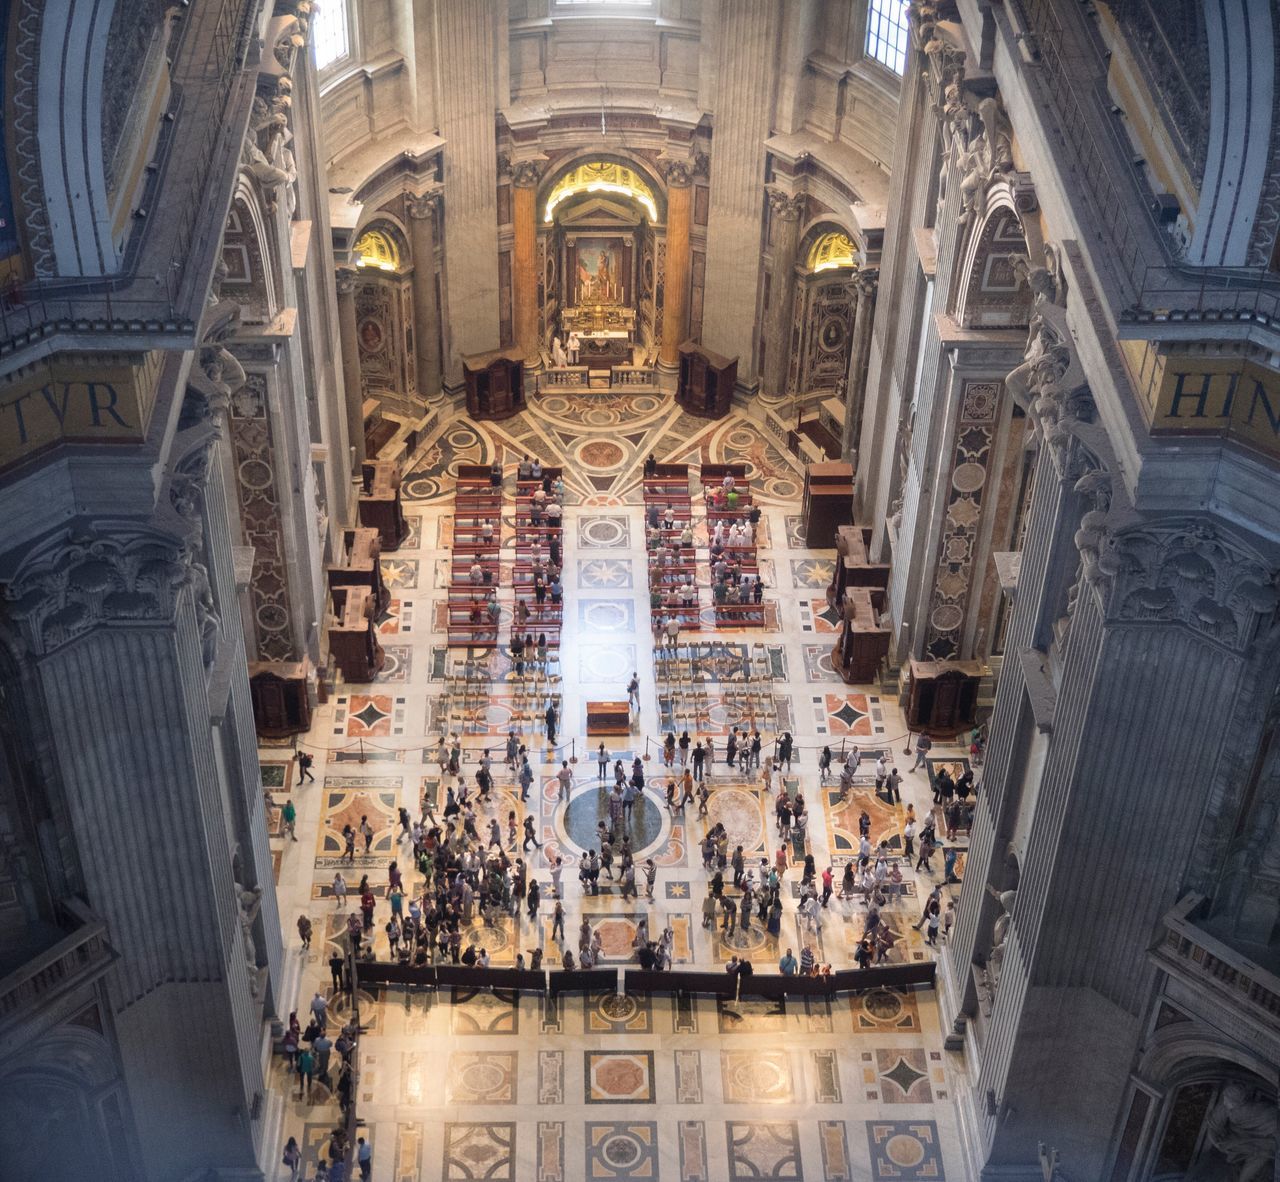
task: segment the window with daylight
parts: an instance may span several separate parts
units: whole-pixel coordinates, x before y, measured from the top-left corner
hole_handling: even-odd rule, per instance
[[[348,56],[350,52],[347,0],[322,0],[313,11],[311,22],[311,39],[314,46],[316,65],[318,69],[322,69]]]
[[[869,0],[866,47],[866,53],[900,75],[904,73],[907,47],[907,26],[904,0]]]

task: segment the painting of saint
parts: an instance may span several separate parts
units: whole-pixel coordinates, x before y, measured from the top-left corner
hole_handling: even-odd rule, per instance
[[[614,239],[579,239],[577,245],[577,291],[575,301],[578,305],[606,304],[615,305],[626,302],[621,245]]]

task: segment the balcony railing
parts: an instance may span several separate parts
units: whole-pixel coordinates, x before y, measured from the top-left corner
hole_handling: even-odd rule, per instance
[[[1187,322],[1280,324],[1280,282],[1262,272],[1190,267],[1175,258],[1172,241],[1154,217],[1151,196],[1132,161],[1133,150],[1114,122],[1104,76],[1097,70],[1075,32],[1064,29],[1053,0],[1011,0],[1026,49],[1057,119],[1064,160],[1077,174],[1093,205],[1094,244],[1091,252],[1096,264],[1107,269],[1116,285],[1118,320],[1141,325]]]
[[[227,116],[231,107],[242,107],[246,119],[252,80],[244,68],[253,14],[261,0],[215,0],[183,8],[172,54],[172,104],[157,150],[155,174],[141,204],[147,210],[146,223],[134,229],[119,275],[89,279],[34,279],[0,291],[0,357],[24,350],[54,336],[102,338],[162,334],[191,339],[200,315],[211,269],[212,235],[220,234],[225,195],[214,182],[215,170],[239,153],[244,121]]]
[[[58,923],[68,934],[61,940],[0,980],[0,1029],[12,1024],[21,1014],[41,1005],[53,995],[99,975],[111,965],[116,956],[105,939],[105,925],[75,900],[60,905]]]
[[[1204,897],[1194,893],[1186,895],[1163,919],[1164,937],[1151,952],[1162,968],[1174,975],[1190,977],[1195,984],[1241,1008],[1272,1030],[1280,1027],[1280,979],[1200,928],[1196,922],[1205,902]]]

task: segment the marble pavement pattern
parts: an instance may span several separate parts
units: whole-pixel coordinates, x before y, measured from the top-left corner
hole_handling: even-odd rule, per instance
[[[662,1180],[668,1182],[804,1178],[831,1181],[962,1178],[937,1008],[931,991],[879,991],[830,1004],[678,1002],[668,998],[566,997],[557,1005],[485,994],[432,996],[394,991],[365,999],[358,1107],[374,1146],[374,1179]],[[853,803],[841,808],[817,780],[816,753],[824,743],[891,751],[905,774],[904,724],[895,701],[874,686],[846,687],[831,672],[823,590],[835,554],[805,548],[798,518],[801,474],[746,416],[713,423],[687,417],[664,398],[555,395],[501,425],[452,419],[428,442],[404,484],[413,530],[408,544],[383,562],[395,598],[379,629],[392,657],[375,685],[341,685],[301,744],[315,754],[316,785],[299,786],[287,746],[262,746],[264,784],[275,818],[287,798],[299,809],[296,845],[274,824],[272,841],[287,946],[298,970],[297,1007],[328,982],[327,958],[340,925],[330,890],[345,821],[368,814],[376,836],[348,879],[368,873],[378,896],[381,932],[387,866],[408,849],[396,839],[396,810],[442,794],[432,758],[447,661],[434,569],[452,535],[452,470],[500,455],[510,472],[523,453],[566,466],[565,623],[560,660],[564,739],[578,739],[575,797],[591,808],[598,792],[592,743],[584,742],[585,702],[623,696],[632,669],[642,684],[639,728],[613,754],[652,752],[650,782],[658,775],[659,720],[644,556],[640,480],[643,459],[746,462],[765,517],[761,555],[771,572],[776,629],[704,632],[702,640],[766,646],[774,695],[802,753],[791,775],[813,812],[808,841],[819,867],[844,864],[857,844],[857,811],[866,806],[875,832],[899,848],[903,812],[876,799],[871,776],[860,776]],[[529,801],[545,849],[529,860],[549,899],[548,852],[564,855],[569,940],[585,912],[603,929],[608,963],[624,963],[640,915],[654,932],[673,926],[678,965],[721,966],[732,955],[749,955],[761,971],[774,971],[780,951],[811,942],[820,958],[847,965],[862,929],[863,905],[833,900],[820,934],[805,933],[795,911],[798,891],[785,887],[781,945],[758,928],[731,940],[700,925],[707,880],[697,848],[705,823],[656,808],[660,866],[654,900],[622,901],[613,887],[583,900],[573,868],[577,848],[550,779],[556,767],[539,735],[525,732],[543,786]],[[710,811],[751,854],[772,859],[778,843],[771,804],[757,780],[734,775],[716,767]],[[287,1097],[284,1135],[298,1136],[313,1175],[315,1155],[338,1110],[323,1097],[301,1102],[278,1062],[272,1084]],[[903,867],[908,889],[885,915],[902,937],[894,958],[921,959],[931,953],[913,927],[933,878]],[[537,924],[512,920],[469,933],[502,965],[550,936],[550,904]],[[463,745],[472,759],[488,745],[498,754],[516,705],[501,684],[472,717]],[[927,775],[906,773],[903,797],[923,816],[931,801]],[[495,810],[525,812],[505,773],[499,775]],[[303,954],[294,927],[300,913],[316,925],[311,952]],[[788,882],[798,882],[800,851],[793,850]]]

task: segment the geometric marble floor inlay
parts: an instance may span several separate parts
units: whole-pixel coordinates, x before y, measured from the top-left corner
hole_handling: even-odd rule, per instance
[[[370,685],[336,684],[296,744],[313,755],[315,782],[300,783],[289,746],[262,746],[263,775],[291,995],[277,1007],[305,1014],[314,991],[331,992],[329,964],[366,877],[375,908],[369,938],[378,956],[387,956],[393,861],[405,885],[402,909],[425,885],[399,821],[429,804],[439,819],[455,781],[436,763],[436,740],[456,735],[482,843],[496,820],[501,844],[540,886],[538,915],[472,911],[460,934],[504,967],[542,947],[548,966],[577,951],[583,917],[598,935],[605,969],[634,965],[638,934],[670,941],[674,971],[723,971],[731,956],[749,957],[758,973],[774,973],[787,950],[851,968],[868,910],[862,896],[840,897],[844,864],[857,856],[862,815],[904,879],[879,910],[898,938],[887,963],[912,963],[934,954],[915,927],[926,895],[944,879],[942,855],[928,874],[901,857],[907,804],[921,820],[933,809],[930,775],[902,753],[908,731],[896,699],[873,685],[844,685],[830,662],[838,620],[824,600],[836,553],[806,548],[799,519],[803,473],[754,420],[736,411],[721,421],[691,418],[667,394],[531,393],[526,410],[501,423],[473,423],[448,408],[402,483],[412,532],[381,564],[395,599],[376,623],[389,659]],[[373,1182],[576,1182],[579,1178],[669,1182],[961,1180],[964,1176],[935,992],[879,988],[812,1004],[667,995],[616,997],[610,988],[555,998],[466,987],[435,992],[388,988],[360,996],[358,1116],[373,1151]],[[458,514],[452,495],[457,464],[504,462],[506,482],[498,592],[505,641],[514,607],[510,580],[517,539],[512,497],[518,457],[531,454],[564,470],[561,647],[521,685],[509,653],[448,648],[446,589]],[[700,599],[682,631],[672,679],[658,685],[641,472],[651,451],[659,462],[689,463]],[[766,585],[763,627],[716,628],[706,569],[708,532],[697,464],[744,463],[761,519],[755,534]],[[618,859],[589,894],[577,877],[584,855],[611,824],[612,761],[639,759],[646,789],[621,826],[636,857],[636,897],[622,898]],[[303,1101],[277,1053],[268,1084],[283,1106],[280,1138],[298,1137],[308,1180],[340,1116],[334,1096],[319,1086]],[[806,804],[802,834],[780,835],[776,808],[783,777],[724,762],[733,727],[761,730],[761,766],[785,729],[794,744],[785,791]],[[704,840],[713,826],[724,826],[726,862],[740,844],[755,904],[744,931],[741,913],[703,912],[713,873],[704,867]],[[705,806],[667,807],[667,782],[682,779],[681,759],[664,760],[665,730],[713,744]],[[595,759],[599,738],[585,734],[587,701],[625,701],[633,672],[640,684],[630,732],[605,739],[609,768],[602,784]],[[833,865],[836,888],[815,929],[798,911],[805,854],[819,873]],[[823,783],[817,756],[828,745],[837,761],[856,743],[863,755],[849,798],[840,800],[838,761]],[[874,760],[883,749],[903,774],[900,805],[875,793]],[[503,754],[509,731],[528,751],[534,784],[526,802]],[[775,865],[783,868],[776,936],[759,913],[759,888]],[[963,770],[968,748],[936,735],[928,769]],[[553,941],[553,866],[559,857],[565,939]],[[548,747],[542,720],[549,695],[560,695],[557,748]],[[488,747],[494,791],[477,801],[474,776]],[[302,950],[295,925],[302,914],[315,925],[311,951]],[[298,812],[293,843],[280,820],[286,799]],[[567,807],[555,777],[565,763],[573,783]],[[462,687],[466,664],[496,679]],[[329,1012],[345,1022],[351,1005],[339,995]],[[345,880],[346,906],[335,905],[334,874]],[[346,857],[345,826],[357,832],[353,860]],[[522,844],[526,815],[541,847]],[[723,894],[741,899],[726,864]],[[645,860],[654,858],[652,900],[648,897]],[[944,906],[959,887],[943,884]]]

